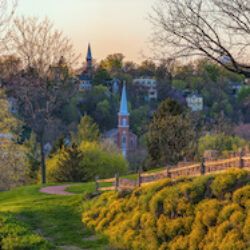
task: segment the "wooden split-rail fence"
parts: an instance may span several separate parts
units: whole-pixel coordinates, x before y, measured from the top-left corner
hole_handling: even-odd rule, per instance
[[[114,178],[104,179],[99,179],[96,176],[96,192],[104,191],[109,190],[120,190],[133,189],[137,187],[143,186],[165,178],[170,178],[174,180],[180,176],[188,176],[192,177],[197,176],[213,173],[219,173],[224,171],[230,168],[238,168],[245,169],[250,171],[250,152],[245,155],[241,154],[235,156],[236,154],[232,157],[228,159],[218,159],[206,160],[206,162],[204,157],[201,163],[191,163],[185,162],[184,167],[171,168],[167,167],[163,170],[158,172],[148,173],[143,173],[139,169],[137,180],[130,179],[126,178],[120,178],[118,173]],[[100,187],[100,183],[112,183],[112,186],[106,187]]]

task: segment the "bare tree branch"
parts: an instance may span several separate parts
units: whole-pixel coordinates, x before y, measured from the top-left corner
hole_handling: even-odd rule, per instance
[[[209,1],[201,0],[158,0],[157,4],[153,7],[153,13],[150,18],[154,28],[154,35],[152,41],[155,47],[164,50],[166,58],[180,58],[198,56],[205,56],[217,62],[230,71],[245,75],[246,77],[250,77],[250,66],[249,62],[250,48],[250,0],[213,0]],[[228,57],[228,62],[223,61]]]
[[[78,58],[75,54],[72,43],[67,37],[63,36],[63,33],[55,29],[52,23],[46,18],[41,21],[37,17],[31,18],[21,17],[15,19],[13,27],[11,34],[11,43],[9,47],[9,51],[17,55],[23,60],[25,66],[34,68],[38,72],[42,74],[46,73],[50,65],[55,65],[60,59],[62,55],[67,62],[69,66],[76,62]]]

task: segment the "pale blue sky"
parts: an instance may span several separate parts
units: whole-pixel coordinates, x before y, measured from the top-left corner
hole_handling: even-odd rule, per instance
[[[17,12],[18,15],[33,16],[38,16],[42,18],[46,16],[53,21],[55,25],[58,29],[63,30],[64,34],[71,38],[76,50],[82,57],[86,56],[88,42],[91,42],[93,57],[99,61],[107,56],[108,54],[120,52],[124,54],[126,60],[131,60],[139,62],[145,59],[142,54],[149,56],[150,52],[148,48],[148,43],[151,31],[151,26],[147,19],[148,15],[151,10],[154,0],[19,0],[19,4]]]

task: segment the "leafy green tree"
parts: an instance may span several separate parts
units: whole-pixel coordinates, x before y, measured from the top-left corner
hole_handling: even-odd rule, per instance
[[[123,63],[124,55],[120,53],[117,53],[109,55],[101,62],[101,67],[107,71],[108,72],[118,71],[122,69],[123,65]]]
[[[238,91],[237,98],[241,101],[243,101],[247,99],[248,98],[250,98],[250,86],[247,86],[243,85],[239,92]]]
[[[36,136],[34,132],[32,132],[29,140],[25,140],[23,145],[25,154],[24,159],[25,157],[25,161],[26,171],[25,169],[26,182],[30,184],[39,182],[38,181],[38,173],[41,167],[41,158],[39,149],[39,145],[36,139]]]
[[[74,143],[69,147],[57,152],[53,157],[47,160],[48,170],[48,179],[51,184],[57,181],[89,181],[94,180],[95,176],[99,176],[101,178],[106,178],[113,177],[116,173],[123,174],[127,173],[128,168],[126,160],[120,152],[116,145],[112,142],[106,141],[102,143],[98,143],[94,141],[82,141],[81,145],[79,146]]]
[[[98,126],[90,116],[85,115],[81,120],[79,126],[78,124],[78,129],[77,133],[71,133],[72,141],[76,143],[78,145],[80,145],[82,141],[89,141],[91,142],[96,141],[98,142],[100,140],[101,136]]]
[[[93,77],[93,81],[95,85],[105,85],[106,83],[106,81],[111,80],[111,78],[108,72],[105,68],[101,68],[97,69]]]
[[[154,168],[168,164],[175,164],[179,161],[183,159],[184,156],[189,156],[190,152],[194,151],[195,145],[195,135],[194,128],[195,130],[194,122],[188,119],[188,116],[185,114],[184,109],[178,102],[172,99],[167,99],[160,104],[158,110],[154,114],[153,121],[150,126],[150,133],[147,145],[149,157],[148,160],[148,168]]]
[[[210,135],[208,134],[200,138],[198,144],[198,150],[199,156],[202,156],[205,150],[217,150],[219,154],[226,157],[228,152],[237,152],[240,147],[244,147],[246,145],[246,141],[236,136],[231,136],[227,135],[224,133],[220,133],[218,134]]]
[[[117,115],[119,104],[119,97],[116,95],[109,95],[107,88],[101,85],[97,85],[99,86],[94,86],[90,92],[84,93],[78,106],[81,113],[84,114],[91,116],[98,125],[101,131],[107,130],[112,128],[116,126],[117,124]],[[104,112],[106,115],[108,116],[104,116]]]
[[[10,106],[2,90],[0,88],[0,132],[1,130],[0,137],[0,191],[3,191],[18,187],[25,184],[25,166],[22,147],[18,143],[18,139],[21,132],[21,127],[22,123],[15,117],[13,115],[9,110]]]

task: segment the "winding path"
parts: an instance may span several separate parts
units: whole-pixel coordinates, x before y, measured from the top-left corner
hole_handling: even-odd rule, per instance
[[[39,191],[43,193],[49,194],[62,195],[75,195],[75,194],[65,191],[64,190],[68,187],[75,185],[76,184],[66,184],[68,185],[63,185],[51,186],[40,188],[40,190]]]

